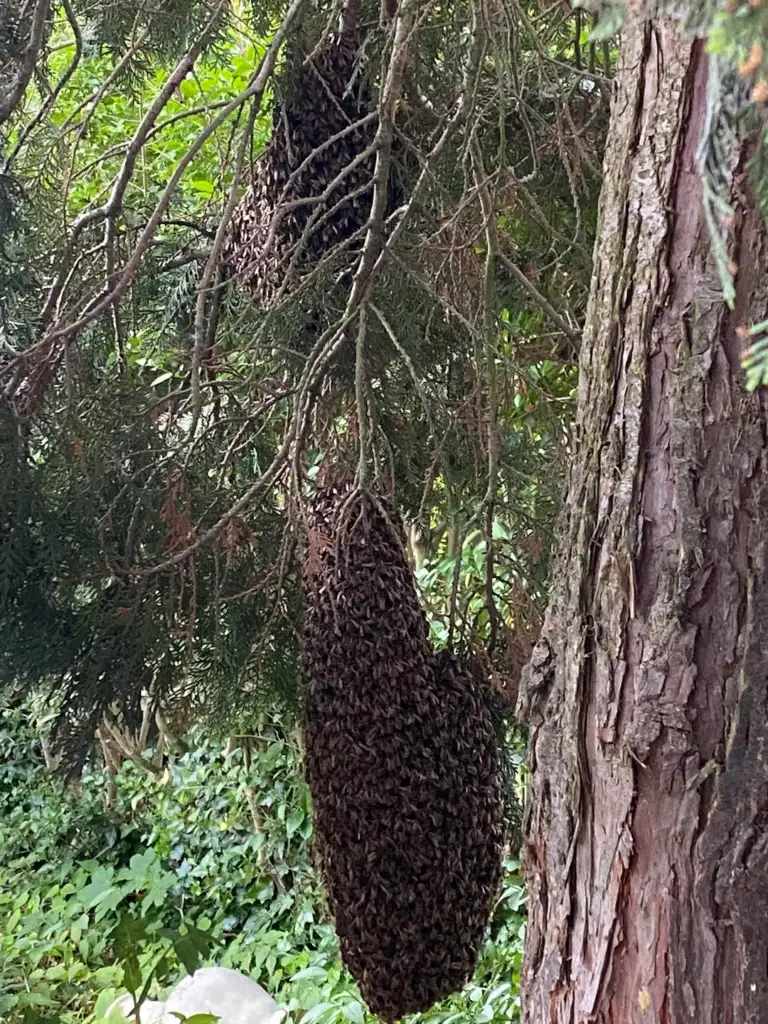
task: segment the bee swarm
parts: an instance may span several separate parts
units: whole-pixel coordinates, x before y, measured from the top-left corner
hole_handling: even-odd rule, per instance
[[[272,138],[253,170],[253,182],[234,212],[228,228],[222,255],[224,264],[262,308],[269,308],[288,273],[294,284],[297,272],[315,263],[366,224],[370,211],[374,157],[372,153],[355,165],[322,202],[317,201],[339,175],[374,142],[375,126],[372,122],[352,127],[374,108],[369,90],[358,77],[358,40],[355,32],[340,32],[304,61],[285,101],[274,113]]]
[[[448,652],[434,653],[406,554],[401,524],[390,503],[365,491],[330,487],[320,492],[312,508],[305,568],[306,612],[302,660],[308,687],[305,721],[306,769],[313,800],[318,856],[343,957],[371,1010],[387,1022],[424,1010],[464,984],[473,972],[500,875],[503,838],[501,756],[485,693]]]

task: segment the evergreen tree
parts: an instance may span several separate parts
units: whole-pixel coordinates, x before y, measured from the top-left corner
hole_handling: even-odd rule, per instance
[[[34,75],[6,128],[4,173],[9,221],[2,265],[6,283],[2,333],[3,469],[14,484],[2,493],[2,671],[6,684],[49,685],[62,706],[60,738],[81,761],[104,713],[131,727],[148,699],[163,707],[234,716],[276,699],[297,705],[298,561],[307,498],[326,467],[367,465],[382,487],[396,486],[441,642],[472,649],[496,667],[501,688],[512,688],[540,616],[579,333],[586,298],[611,54],[582,52],[583,18],[569,17],[546,42],[532,19],[518,32],[508,9],[461,3],[426,8],[298,2],[252,12],[226,5],[66,7],[46,19]],[[249,182],[266,182],[259,197],[263,253],[248,240]],[[247,265],[260,266],[279,286],[266,309],[247,284]],[[325,60],[338,38],[345,48],[341,65]],[[317,90],[328,99],[318,119]],[[347,188],[357,213],[348,218]]]

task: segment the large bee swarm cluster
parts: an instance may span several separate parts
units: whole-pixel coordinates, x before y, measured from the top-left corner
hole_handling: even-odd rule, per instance
[[[229,224],[222,255],[225,266],[250,293],[259,306],[269,308],[287,275],[292,285],[301,270],[316,263],[365,224],[370,212],[374,158],[371,154],[353,167],[322,202],[316,201],[336,178],[372,144],[376,126],[371,122],[351,128],[373,109],[370,94],[358,77],[356,33],[342,32],[305,60],[282,105],[275,112],[271,142],[253,169],[253,183],[238,205]]]
[[[306,768],[313,801],[318,855],[342,956],[371,1010],[387,1022],[423,1010],[463,985],[473,972],[500,875],[503,834],[501,757],[487,699],[480,684],[463,672],[449,653],[434,654],[405,552],[401,526],[391,506],[367,492],[329,488],[320,493],[312,508],[305,571],[307,605],[302,666],[308,685],[305,719]]]

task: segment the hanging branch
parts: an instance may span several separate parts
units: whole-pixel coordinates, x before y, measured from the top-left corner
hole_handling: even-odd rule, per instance
[[[110,306],[122,296],[131,283],[152,241],[175,192],[188,167],[206,143],[236,110],[252,99],[257,105],[261,102],[264,90],[273,71],[281,47],[307,0],[294,0],[250,83],[241,93],[226,104],[219,113],[199,134],[179,161],[121,273],[113,289],[91,301],[77,320],[68,325],[56,328],[50,334],[47,340],[65,340],[79,333],[101,316]],[[89,221],[100,218],[105,212],[101,209],[89,212]]]
[[[516,264],[504,253],[500,251],[499,256],[500,261],[526,293],[542,310],[552,322],[578,349],[581,342],[581,332],[575,329],[557,312],[549,301],[533,284]]]
[[[189,438],[194,437],[202,408],[200,388],[200,369],[207,336],[205,310],[212,282],[217,272],[221,250],[225,241],[227,230],[238,201],[238,189],[245,160],[251,144],[256,119],[261,105],[252,101],[248,119],[236,156],[231,185],[227,199],[201,279],[198,286],[195,310],[194,331],[190,385],[190,402],[192,409],[192,420],[188,433]]]
[[[404,0],[394,25],[394,38],[392,54],[388,65],[378,110],[379,122],[373,145],[376,150],[376,160],[373,177],[373,196],[370,215],[362,252],[347,305],[347,313],[357,308],[371,289],[384,243],[384,220],[388,197],[388,188],[396,106],[401,96],[403,76],[408,54],[408,47],[416,9],[416,0]]]
[[[450,141],[475,108],[484,49],[482,33],[473,33],[459,97],[455,107],[429,151],[421,159],[421,171],[407,203],[387,220],[385,216],[395,111],[401,91],[408,46],[418,20],[414,0],[401,4],[392,27],[392,48],[386,66],[378,114],[379,122],[372,150],[376,152],[371,210],[363,235],[363,245],[345,312],[321,337],[306,362],[297,386],[288,390],[295,396],[294,407],[281,444],[268,468],[208,530],[201,530],[192,543],[159,564],[139,571],[150,575],[179,564],[217,536],[224,527],[248,505],[263,495],[281,476],[292,460],[298,461],[317,395],[318,387],[337,352],[350,341],[350,328],[356,321],[362,329],[363,343],[358,335],[357,363],[363,387],[357,389],[363,449],[370,446],[373,430],[368,413],[366,358],[366,309],[376,279],[426,189],[434,183],[435,167]],[[157,222],[163,217],[172,193],[190,159],[217,128],[239,106],[257,93],[252,82],[246,91],[222,108],[217,118],[201,134],[180,163],[135,246],[112,291],[123,288],[125,278],[138,263]],[[498,460],[498,427],[494,413],[489,424],[489,492]],[[98,316],[98,306],[105,299],[97,296],[97,305],[86,309],[75,323],[60,328],[58,336],[66,335]],[[201,334],[197,332],[193,358],[198,381],[192,407],[200,406]],[[198,292],[196,315],[198,329],[204,323],[205,295],[213,278],[203,281]],[[252,344],[265,337],[274,321],[269,314],[256,332]],[[493,248],[493,264],[508,261]],[[208,251],[206,267],[215,264],[214,254]],[[484,361],[487,367],[493,362],[493,353],[489,350]],[[322,272],[317,268],[307,279],[318,280]],[[486,230],[491,230],[492,218],[486,217]],[[490,405],[495,409],[499,402],[496,394]],[[486,266],[486,284],[493,277]],[[406,363],[409,374],[414,375],[414,367]],[[487,310],[492,310],[493,303],[487,302]],[[381,322],[378,309],[373,311]]]
[[[177,64],[141,121],[127,147],[123,162],[114,183],[108,200],[103,206],[83,212],[74,222],[60,262],[60,268],[49,291],[41,316],[41,330],[46,331],[49,320],[61,298],[69,274],[79,238],[85,228],[101,220],[106,220],[104,242],[108,252],[114,241],[114,219],[120,211],[125,193],[132,178],[138,157],[160,114],[191,70],[204,45],[224,1],[220,0],[215,13],[193,45]],[[109,280],[110,265],[108,265],[108,278],[105,296],[99,305],[99,313],[85,320],[84,327],[103,312],[115,306],[130,280],[121,288],[122,277],[114,280],[116,273],[112,267],[113,281]],[[44,336],[40,344],[49,343],[60,338],[65,340],[75,334],[75,330],[56,329]],[[36,349],[33,345],[27,352],[28,355]]]
[[[32,16],[29,40],[14,81],[9,85],[4,99],[0,100],[0,125],[8,121],[24,97],[28,85],[34,71],[41,48],[50,6],[49,0],[37,0]]]
[[[493,519],[497,496],[499,452],[500,446],[498,424],[498,413],[499,403],[496,370],[496,268],[499,245],[496,224],[496,215],[492,202],[480,146],[475,133],[472,134],[471,145],[474,178],[482,210],[486,243],[486,254],[483,303],[484,357],[487,397],[488,482],[483,502],[485,509],[484,531],[486,547],[485,587],[489,626],[488,650],[492,651],[495,645],[499,616],[493,592],[494,568]]]
[[[366,361],[367,319],[367,308],[365,304],[360,308],[356,346],[355,389],[359,442],[359,456],[357,476],[357,484],[361,489],[367,485],[369,477],[369,459],[373,429],[372,410],[367,400],[368,376]]]
[[[391,252],[402,234],[413,210],[433,175],[435,166],[455,133],[468,119],[475,107],[476,97],[480,67],[485,51],[482,33],[474,31],[471,36],[472,43],[462,89],[455,110],[429,152],[423,160],[420,174],[411,190],[409,200],[405,206],[392,214],[391,219],[396,222],[378,256],[375,267],[377,271]]]
[[[80,63],[83,52],[83,42],[82,33],[75,13],[69,0],[61,0],[68,21],[73,31],[75,50],[72,59],[54,88],[49,94],[32,119],[25,125],[5,163],[5,171],[9,170],[14,160],[36,127],[43,121],[54,105],[63,90],[72,77]]]
[[[432,168],[444,151],[451,137],[473,109],[477,75],[483,50],[474,37],[460,99],[453,114],[427,156],[407,207],[400,211],[394,228],[385,241],[384,234],[384,219],[396,104],[400,95],[408,45],[414,24],[416,0],[407,0],[400,8],[394,28],[394,42],[379,106],[379,123],[374,143],[377,155],[374,172],[371,214],[365,232],[363,248],[345,311],[339,321],[325,330],[314,346],[297,385],[294,412],[281,444],[268,468],[211,527],[197,535],[193,542],[157,564],[142,570],[137,574],[143,577],[154,575],[180,564],[217,537],[227,524],[267,491],[280,478],[293,452],[294,478],[298,479],[298,460],[308,428],[313,395],[330,362],[347,341],[348,331],[368,297],[387,254],[402,230],[420,194],[431,179]],[[172,190],[181,174],[178,167],[163,197]],[[223,120],[236,104],[235,100],[218,115]],[[237,99],[243,103],[252,93],[252,87]],[[138,251],[142,243],[142,236],[136,246]]]

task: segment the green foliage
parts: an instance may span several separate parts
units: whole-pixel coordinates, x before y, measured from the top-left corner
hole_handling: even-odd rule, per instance
[[[32,1021],[72,1023],[96,1020],[120,991],[130,990],[138,1000],[165,992],[183,973],[212,961],[248,973],[287,1007],[293,1020],[329,1024],[361,1024],[371,1020],[338,958],[337,945],[310,860],[311,824],[306,787],[298,770],[298,750],[277,718],[224,750],[197,729],[189,736],[189,750],[156,775],[128,762],[116,778],[113,803],[105,810],[106,773],[91,767],[73,790],[52,779],[45,766],[33,716],[26,710],[5,711],[0,726],[0,812],[0,1016],[10,1024]],[[510,860],[474,983],[421,1018],[430,1024],[458,1020],[480,1024],[515,1019],[523,923],[523,891],[515,861]]]
[[[743,355],[742,360],[747,376],[747,387],[752,390],[759,386],[768,384],[768,321],[764,321],[740,332],[748,343]]]
[[[124,575],[138,546],[161,557],[177,536],[186,540],[191,518],[214,521],[217,500],[226,502],[229,486],[212,481],[201,465],[168,463],[155,478],[140,452],[157,444],[154,430],[139,419],[116,425],[108,409],[115,396],[97,392],[84,415],[69,423],[66,442],[35,461],[28,442],[0,412],[0,467],[10,485],[0,496],[0,521],[4,526],[0,549],[0,682],[33,684],[43,678],[63,681],[65,734],[82,756],[107,703],[121,700],[130,722],[139,714],[137,702],[143,689],[152,689],[158,699],[169,696],[186,679],[198,684],[194,698],[203,705],[207,694],[227,684],[229,692],[239,690],[244,701],[258,700],[259,688],[266,688],[273,700],[282,693],[295,703],[294,634],[281,614],[266,646],[254,644],[254,623],[265,622],[276,607],[296,619],[296,588],[285,585],[279,595],[258,583],[266,576],[275,550],[280,548],[285,525],[276,502],[253,522],[236,521],[222,546],[208,552],[194,577],[183,569],[135,581]],[[108,568],[94,577],[94,567],[106,545]],[[84,488],[77,482],[84,476],[92,485]],[[102,684],[108,670],[110,689]]]
[[[211,12],[217,8],[199,0],[170,0],[160,5],[107,0],[96,7],[82,0],[73,5],[76,15],[80,15],[83,34],[92,50],[107,50],[118,53],[139,34],[145,34],[154,55],[169,56],[187,48],[196,35],[203,31],[211,21]],[[223,26],[228,5],[220,4],[218,19],[214,19],[209,30],[213,36]]]
[[[76,793],[70,789],[65,791],[46,766],[33,714],[24,707],[4,709],[0,715],[0,858],[5,866],[12,863],[32,871],[40,865],[53,864],[62,856],[68,860],[86,860],[96,857],[101,850],[114,844],[116,832],[109,815],[104,811],[100,790],[95,786],[86,786]]]
[[[747,79],[756,82],[768,79],[768,53],[764,48],[768,40],[768,9],[763,3],[734,1],[722,9],[713,10],[708,39],[708,48],[710,52],[724,58]]]
[[[703,184],[703,204],[725,300],[732,309],[735,303],[734,276],[737,268],[733,262],[731,239],[733,222],[732,206],[734,154],[748,137],[755,142],[755,156],[750,162],[750,175],[756,198],[764,217],[768,218],[768,176],[763,155],[766,139],[765,105],[768,101],[768,9],[758,0],[733,0],[722,7],[711,3],[693,4],[686,13],[689,29],[706,38],[710,59],[705,132],[699,150],[699,161]],[[761,374],[749,373],[749,387],[755,387]],[[760,356],[754,351],[746,355],[753,368]]]
[[[271,588],[263,582],[285,532],[277,495],[266,517],[233,521],[228,537],[192,577],[183,569],[139,581],[126,577],[132,562],[151,553],[161,558],[189,540],[192,520],[203,530],[217,521],[239,479],[270,454],[271,434],[247,446],[228,476],[211,477],[211,445],[202,440],[194,453],[168,450],[158,465],[150,458],[162,445],[161,430],[143,416],[147,402],[160,407],[182,378],[179,348],[188,329],[189,297],[179,300],[179,270],[160,277],[158,267],[179,249],[179,228],[170,225],[153,253],[141,285],[153,330],[140,327],[123,341],[124,374],[117,373],[118,353],[112,342],[97,334],[85,360],[71,365],[69,395],[78,397],[64,424],[40,422],[30,431],[0,408],[0,467],[10,484],[0,499],[0,683],[57,680],[64,696],[62,736],[81,761],[99,718],[109,703],[117,702],[131,721],[142,690],[151,689],[158,700],[170,699],[169,688],[196,684],[196,700],[215,714],[220,693],[239,694],[250,703],[261,689],[295,703],[295,585]],[[10,284],[2,291],[5,336],[16,347],[33,331],[38,312],[28,305],[36,277],[43,278],[60,230],[44,213],[63,198],[64,210],[74,217],[103,199],[150,100],[169,73],[160,60],[168,43],[178,52],[208,7],[191,3],[140,9],[138,21],[129,3],[91,7],[84,28],[102,43],[83,58],[51,113],[46,130],[9,134],[8,150],[25,141],[15,161],[25,182],[35,182],[34,197],[23,201],[9,171],[0,175],[0,216],[19,232],[22,220],[38,225],[16,256],[27,264],[22,275],[10,247],[17,235],[1,231],[0,278]],[[223,27],[208,55],[165,107],[166,124],[143,150],[143,173],[134,179],[125,196],[125,230],[132,235],[151,210],[177,161],[207,123],[209,110],[245,85],[263,50],[259,43]],[[201,152],[180,188],[175,214],[191,223],[198,238],[207,238],[210,204],[227,182],[224,141]],[[152,40],[94,105],[103,83],[118,71],[126,26]],[[48,63],[53,78],[63,75],[74,52],[64,23]],[[30,89],[27,112],[33,118],[45,95]],[[257,124],[254,147],[266,138],[266,117]],[[259,628],[272,619],[275,625],[260,644]],[[228,447],[236,436],[235,428],[219,441]]]
[[[248,302],[219,267],[209,279],[205,269],[225,205],[248,187],[250,165],[268,143],[274,105],[290,91],[298,60],[314,49],[337,9],[330,1],[307,4],[254,111],[245,102],[222,114],[250,84],[287,4],[234,4],[200,37],[212,8],[192,0],[151,6],[128,3],[80,4],[53,20],[26,96],[7,125],[0,188],[0,286],[0,471],[11,484],[0,495],[0,687],[48,687],[62,716],[58,736],[78,769],[105,714],[135,728],[147,698],[170,716],[191,711],[223,726],[266,707],[297,708],[296,639],[301,620],[296,550],[303,539],[302,506],[322,465],[357,466],[360,443],[352,334],[320,358],[313,351],[326,327],[343,317],[359,249],[330,260],[304,292],[267,313]],[[562,486],[567,424],[572,412],[574,340],[586,306],[607,101],[594,76],[610,74],[616,54],[589,41],[587,21],[568,16],[541,34],[532,9],[519,33],[506,30],[518,17],[510,0],[504,17],[483,20],[485,58],[474,66],[474,3],[430,7],[415,30],[397,118],[404,156],[395,158],[404,196],[461,97],[478,108],[447,142],[370,294],[368,377],[378,476],[394,476],[399,507],[424,536],[424,564],[430,572],[463,545],[475,567],[448,586],[442,569],[428,601],[442,628],[453,617],[466,648],[493,647],[496,614],[510,630],[543,601],[553,518]],[[376,0],[362,0],[360,74],[369,77],[374,97],[390,53]],[[493,288],[484,286],[488,244],[471,162],[479,159],[487,175],[500,249],[523,277],[496,258]],[[130,280],[103,315],[66,333],[122,276]],[[173,89],[166,87],[177,61],[197,38],[201,54]],[[572,327],[566,345],[547,317],[550,301]],[[158,116],[143,140],[140,127],[156,108]]]

